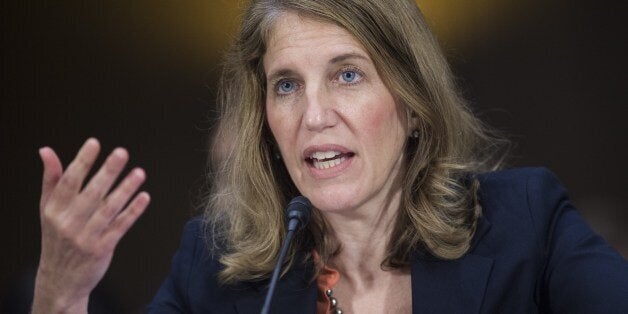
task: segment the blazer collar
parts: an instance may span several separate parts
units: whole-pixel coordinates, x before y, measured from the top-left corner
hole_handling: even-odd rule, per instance
[[[479,313],[483,300],[489,277],[493,264],[493,258],[478,255],[473,253],[477,245],[490,228],[490,222],[483,217],[479,223],[469,253],[456,260],[442,260],[422,254],[416,254],[411,265],[412,283],[412,305],[414,314],[421,313]]]

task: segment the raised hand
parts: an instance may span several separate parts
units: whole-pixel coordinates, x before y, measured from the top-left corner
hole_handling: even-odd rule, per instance
[[[133,197],[147,176],[141,168],[134,168],[115,188],[111,189],[128,160],[128,152],[122,148],[116,148],[108,157],[102,166],[82,189],[83,184],[100,151],[100,145],[96,139],[89,138],[64,172],[59,159],[53,150],[47,147],[40,149],[39,153],[44,166],[40,211],[42,235],[42,248],[35,286],[33,313],[86,313],[89,295],[97,284],[101,280],[110,264],[115,247],[121,238],[144,211],[150,201],[149,193],[141,192]]]

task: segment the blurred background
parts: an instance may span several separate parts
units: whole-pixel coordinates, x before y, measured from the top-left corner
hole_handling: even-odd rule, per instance
[[[93,296],[94,313],[138,313],[150,300],[169,271],[170,259],[176,250],[184,222],[199,213],[200,193],[204,186],[208,133],[212,125],[215,87],[221,57],[237,26],[243,4],[232,1],[169,0],[157,1],[24,1],[0,1],[1,84],[0,89],[0,184],[0,310],[4,313],[25,313],[28,309],[33,275],[37,266],[40,241],[38,206],[42,168],[37,153],[38,147],[52,146],[66,164],[89,135],[100,139],[105,152],[117,146],[127,147],[131,154],[130,166],[141,165],[149,174],[145,187],[153,196],[152,204],[119,245],[111,267]],[[558,175],[587,220],[610,243],[628,257],[628,207],[625,202],[627,169],[628,97],[626,90],[628,63],[627,12],[614,1],[504,0],[417,0],[436,34],[472,107],[487,123],[505,132],[516,144],[510,164],[514,166],[546,166]]]

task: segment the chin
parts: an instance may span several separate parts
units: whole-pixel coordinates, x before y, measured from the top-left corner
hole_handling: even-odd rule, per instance
[[[355,195],[357,195],[356,192],[337,189],[333,191],[317,190],[304,195],[310,200],[314,207],[322,212],[340,212],[348,210],[357,206]]]

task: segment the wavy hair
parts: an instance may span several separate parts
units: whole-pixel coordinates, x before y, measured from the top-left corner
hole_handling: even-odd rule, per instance
[[[274,157],[276,149],[273,137],[267,124],[264,108],[266,84],[262,60],[275,22],[281,14],[288,12],[338,25],[354,36],[367,50],[384,82],[398,103],[405,105],[408,116],[418,120],[418,139],[407,139],[405,148],[406,168],[402,170],[402,197],[400,206],[382,267],[390,269],[408,266],[411,252],[422,248],[437,258],[454,259],[463,255],[469,248],[481,211],[477,197],[479,185],[473,178],[474,174],[499,168],[505,154],[500,148],[507,142],[496,136],[474,116],[457,90],[449,67],[416,4],[409,0],[262,0],[251,2],[244,14],[241,27],[230,50],[226,53],[218,91],[219,122],[214,133],[209,179],[213,182],[205,210],[205,218],[209,243],[223,266],[219,280],[225,284],[269,278],[285,235],[284,206],[298,192],[282,162]],[[330,229],[316,209],[307,230],[289,252],[284,271],[296,262],[296,251],[316,249],[324,263],[340,251],[340,246],[329,236]]]

